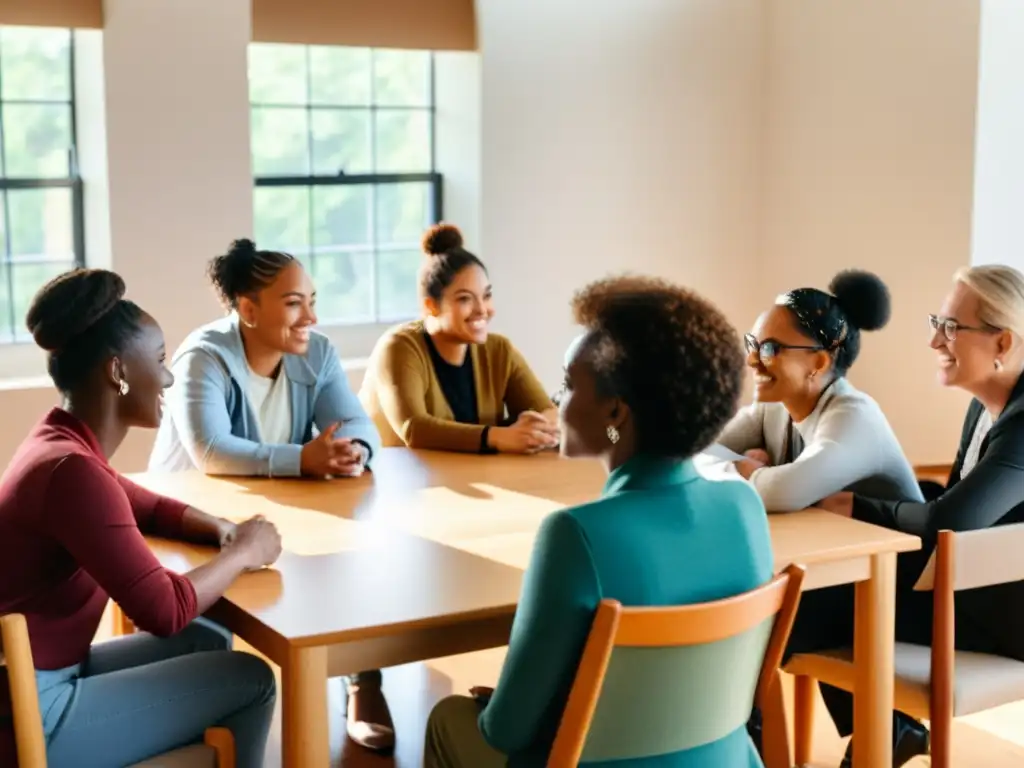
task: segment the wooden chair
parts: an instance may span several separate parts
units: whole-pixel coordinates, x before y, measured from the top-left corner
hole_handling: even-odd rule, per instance
[[[896,642],[895,655],[895,707],[902,712],[931,721],[931,765],[935,768],[948,768],[952,765],[951,738],[952,719],[1024,699],[1024,662],[992,655],[954,650],[955,592],[965,590],[1024,580],[1024,523],[959,533],[940,531],[936,548],[914,588],[920,591],[933,591],[934,609],[931,647]],[[814,681],[821,681],[851,692],[854,684],[852,649],[846,648],[794,656],[785,669],[796,676],[795,758],[798,765],[811,760]]]
[[[7,667],[19,768],[46,768],[47,762],[45,737],[39,704],[34,665],[26,622],[23,614],[11,614],[0,617],[0,664]],[[132,768],[235,768],[235,745],[232,733],[226,728],[210,728],[205,732],[205,744],[188,746],[137,764]]]
[[[805,568],[793,564],[768,584],[741,595],[708,603],[682,606],[625,608],[617,601],[605,600],[599,605],[549,759],[548,768],[571,768],[581,762],[635,758],[694,747],[712,742],[746,725],[754,702],[763,710],[763,746],[767,768],[788,768],[791,764],[779,668],[798,605]]]

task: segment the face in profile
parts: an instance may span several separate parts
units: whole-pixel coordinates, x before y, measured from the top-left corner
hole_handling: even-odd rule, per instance
[[[303,355],[308,349],[311,329],[317,322],[315,307],[316,293],[311,279],[298,261],[293,261],[278,273],[273,282],[261,290],[255,299],[243,298],[239,301],[239,314],[251,327],[247,331],[267,348],[287,354]]]
[[[938,314],[930,319],[933,333],[930,344],[937,354],[938,371],[937,376],[940,383],[946,386],[970,387],[990,377],[995,371],[995,361],[998,356],[1001,331],[986,325],[980,318],[981,303],[977,294],[965,284],[957,282],[951,292],[945,299]]]
[[[133,426],[144,428],[156,428],[160,425],[163,407],[163,391],[173,384],[174,378],[166,366],[166,352],[164,336],[159,324],[149,315],[142,315],[139,331],[120,357],[120,373],[129,388],[127,394],[118,398],[118,405],[125,422]]]
[[[495,313],[493,305],[492,288],[486,272],[479,265],[471,264],[458,272],[453,281],[444,291],[439,304],[428,302],[428,311],[438,319],[441,331],[454,340],[471,344],[481,344],[487,341],[489,324]]]
[[[600,396],[592,366],[588,359],[585,338],[575,341],[567,354],[563,382],[559,397],[559,424],[561,432],[560,452],[564,456],[577,458],[598,456],[606,452],[611,446],[607,436],[607,429],[611,407],[607,399]]]
[[[753,373],[755,388],[755,399],[760,402],[783,402],[806,393],[811,374],[829,365],[829,358],[818,343],[805,336],[798,326],[793,312],[784,306],[775,306],[759,317],[750,333],[746,335],[747,363]]]

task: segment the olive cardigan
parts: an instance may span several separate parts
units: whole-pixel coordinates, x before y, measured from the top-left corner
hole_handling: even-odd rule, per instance
[[[407,446],[411,448],[474,452],[481,452],[484,429],[513,421],[525,410],[542,412],[554,407],[551,399],[523,357],[505,337],[491,333],[485,343],[470,345],[478,412],[475,425],[456,422],[438,380],[428,349],[423,321],[415,321],[391,329],[378,342],[370,358],[359,396],[364,408],[375,423],[385,446]]]

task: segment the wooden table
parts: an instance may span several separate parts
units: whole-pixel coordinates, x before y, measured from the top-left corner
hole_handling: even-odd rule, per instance
[[[551,511],[597,497],[605,477],[596,462],[560,460],[557,456],[478,456],[385,449],[376,461],[373,475],[329,481],[207,478],[195,473],[134,475],[132,479],[146,487],[233,520],[261,513],[281,528],[286,552],[274,568],[241,577],[211,614],[282,668],[283,762],[290,768],[329,764],[326,679],[344,674],[505,645],[524,569],[539,522]],[[795,561],[808,566],[807,589],[856,581],[856,640],[855,754],[858,767],[890,765],[896,553],[920,548],[919,539],[814,510],[769,518],[778,569]],[[153,546],[164,565],[182,573],[206,561],[213,553],[206,548],[156,540]]]

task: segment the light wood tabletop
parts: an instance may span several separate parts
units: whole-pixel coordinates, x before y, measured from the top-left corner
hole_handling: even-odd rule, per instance
[[[242,576],[213,610],[214,617],[282,667],[284,765],[319,766],[328,764],[326,678],[342,674],[505,645],[522,577],[540,521],[552,511],[599,496],[605,477],[596,461],[561,459],[552,453],[535,456],[478,456],[384,448],[371,472],[357,479],[307,480],[206,477],[198,473],[132,475],[133,480],[150,489],[184,501],[210,513],[236,520],[262,513],[282,531],[285,553],[273,568]],[[865,677],[857,689],[855,723],[858,766],[891,764],[892,666],[896,553],[920,548],[917,538],[814,510],[769,517],[777,570],[795,562],[807,565],[807,588],[857,582],[857,633],[854,650]],[[152,546],[165,566],[182,573],[210,559],[212,549],[153,539]]]

